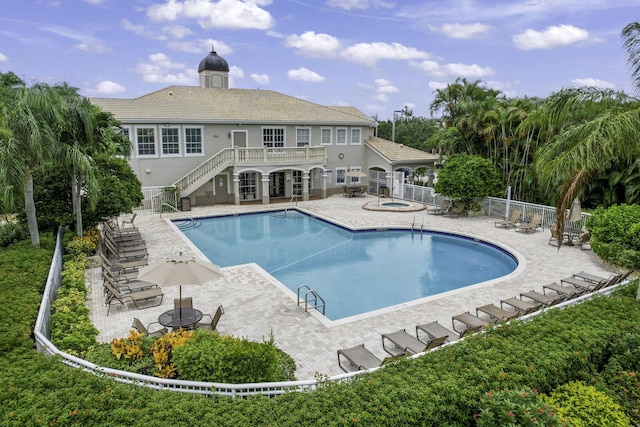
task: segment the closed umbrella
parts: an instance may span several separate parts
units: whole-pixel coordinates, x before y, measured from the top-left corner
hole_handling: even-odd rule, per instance
[[[198,260],[192,257],[186,257],[181,255],[165,262],[155,263],[142,268],[139,273],[138,280],[142,280],[162,286],[180,286],[180,299],[182,299],[182,285],[195,284],[200,284],[217,279],[223,276],[218,266],[209,262]]]
[[[363,178],[368,176],[363,172],[359,170],[351,170],[345,173],[346,177],[359,178]]]
[[[580,199],[576,197],[573,201],[570,210],[569,216],[569,220],[570,222],[574,222],[581,221],[582,219],[582,215],[581,204]]]

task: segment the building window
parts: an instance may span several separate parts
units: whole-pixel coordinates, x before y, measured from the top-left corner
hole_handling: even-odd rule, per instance
[[[351,144],[354,145],[361,145],[362,141],[362,130],[359,128],[352,128],[351,131]]]
[[[336,183],[337,185],[342,184],[346,184],[346,175],[347,169],[345,168],[336,168]]]
[[[154,128],[139,128],[136,130],[137,134],[137,151],[139,156],[156,156],[155,139],[155,132]]]
[[[296,131],[296,146],[299,147],[309,146],[310,144],[310,128],[297,128]]]
[[[180,155],[179,134],[179,128],[161,128],[162,144],[162,155]]]
[[[332,143],[332,129],[330,128],[321,128],[321,145],[331,145]]]
[[[292,173],[292,194],[295,195],[302,196],[303,180],[302,171],[297,170],[293,170]]]
[[[336,145],[346,145],[347,141],[347,129],[343,128],[337,128],[336,131]]]
[[[202,128],[185,128],[185,150],[187,154],[203,154],[202,139]]]
[[[284,147],[284,138],[285,128],[263,128],[263,147]]]
[[[240,194],[243,200],[253,200],[257,199],[257,198],[256,172],[248,172],[246,173],[241,173],[239,177],[240,180],[239,187]]]

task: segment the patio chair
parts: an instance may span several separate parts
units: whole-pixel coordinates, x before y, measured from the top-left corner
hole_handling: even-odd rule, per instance
[[[344,185],[343,188],[343,196],[346,197],[351,197],[351,193],[348,187],[349,186]]]
[[[490,318],[489,320],[494,323],[497,323],[501,321],[507,321],[512,319],[520,315],[520,312],[516,310],[505,310],[492,304],[488,304],[476,308],[476,315],[480,318],[480,312],[487,314]]]
[[[547,290],[553,291],[557,294],[564,295],[566,296],[566,300],[572,299],[582,295],[587,292],[587,288],[581,288],[573,286],[567,286],[554,282],[550,284],[543,285],[543,293],[547,295]]]
[[[138,271],[139,267],[142,267],[148,265],[147,259],[136,260],[127,262],[122,262],[112,261],[106,256],[104,252],[100,252],[100,256],[102,260],[110,269],[115,270],[122,270],[126,272],[134,271]]]
[[[392,333],[382,334],[382,341],[383,349],[393,357],[408,354],[406,353],[417,354],[423,352],[426,348],[426,344],[407,332],[403,329]],[[388,349],[386,343],[388,341],[393,344],[393,349],[395,353]]]
[[[483,328],[491,324],[489,321],[480,318],[468,312],[466,312],[458,315],[452,316],[452,320],[453,330],[459,333],[460,338],[479,331]],[[464,325],[464,329],[459,330],[456,326],[456,322],[460,323]]]
[[[211,322],[201,322],[196,325],[196,329],[204,329],[213,331],[217,331],[217,325],[221,317],[225,312],[222,305],[220,305],[213,316],[206,314],[204,315],[211,318]]]
[[[528,223],[519,223],[514,226],[514,230],[517,232],[523,232],[527,234],[530,232],[533,233],[537,230],[537,228],[541,226],[542,220],[542,215],[537,214],[533,216],[532,220]]]
[[[112,304],[117,303],[124,305],[128,303],[133,302],[137,309],[159,306],[162,302],[164,294],[160,288],[156,288],[140,290],[124,294],[117,288],[111,285],[109,281],[105,281],[104,286],[106,287],[108,296],[107,297],[106,305],[108,305],[107,316],[109,315],[110,308]],[[157,304],[140,306],[139,303],[158,298],[159,297]]]
[[[341,356],[349,362],[348,366],[354,368],[359,371],[374,368],[379,366],[382,364],[382,360],[377,357],[370,351],[364,347],[364,343],[351,348],[341,349],[337,351],[338,363],[341,369],[345,372],[349,372],[349,370],[344,367]]]
[[[568,299],[566,295],[559,294],[550,296],[533,290],[532,291],[520,293],[520,298],[524,297],[536,302],[540,303],[542,306],[547,307],[553,306]]]
[[[584,232],[583,234],[579,236],[578,242],[578,246],[579,244],[581,250],[591,250],[590,237],[590,233],[588,232]]]
[[[427,344],[429,341],[438,339],[439,340],[444,338],[444,342],[443,340],[442,343],[447,342],[452,342],[458,339],[458,335],[454,332],[450,330],[438,323],[438,321],[435,321],[424,324],[416,325],[416,337]],[[420,332],[426,333],[429,338],[428,342],[420,338]]]
[[[160,324],[157,322],[153,322],[149,324],[146,328],[143,323],[136,317],[134,317],[132,327],[142,334],[151,337],[161,337],[167,333],[168,333],[168,329],[164,327],[160,329],[153,332],[149,332],[149,327],[154,324]]]
[[[556,225],[554,224],[551,228],[551,236],[549,240],[548,244],[551,245],[559,247],[561,243],[564,244],[565,242],[565,235],[560,233],[557,229]],[[567,238],[567,243],[569,242]]]
[[[516,297],[512,297],[500,301],[501,305],[503,309],[505,304],[510,306],[514,308],[519,311],[520,315],[525,315],[530,314],[538,310],[543,304],[537,302],[533,303],[528,302]]]
[[[443,212],[443,216],[455,217],[459,217],[465,211],[466,205],[464,202],[458,202],[458,203],[451,207],[445,212]]]
[[[450,207],[450,199],[447,199],[443,200],[440,206],[437,206],[430,208],[427,209],[427,214],[441,215],[445,212],[447,212]]]
[[[174,309],[176,310],[182,308],[193,308],[193,304],[192,297],[185,297],[181,299],[179,298],[175,298],[174,301]]]
[[[130,217],[122,219],[121,224],[121,225],[124,229],[126,226],[135,227],[134,222],[135,219],[137,215],[137,213],[133,213]]]
[[[509,219],[499,221],[495,221],[494,224],[495,227],[501,227],[506,228],[515,227],[516,224],[520,221],[520,217],[523,211],[519,210],[514,210],[511,215]]]

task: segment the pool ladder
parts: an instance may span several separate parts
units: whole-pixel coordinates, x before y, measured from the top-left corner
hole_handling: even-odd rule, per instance
[[[324,315],[325,313],[325,301],[316,291],[312,289],[307,285],[303,284],[298,287],[297,292],[297,305],[300,306],[301,302],[301,291],[306,290],[304,296],[305,312],[308,312],[309,309],[315,309],[319,311]],[[308,304],[312,303],[312,305]]]
[[[416,217],[414,214],[414,216],[411,228],[412,234],[413,235],[414,230],[418,229],[417,228]],[[422,218],[422,223],[420,224],[419,229],[421,235],[421,237],[423,233],[422,232],[424,229],[424,219],[425,221],[424,214]]]

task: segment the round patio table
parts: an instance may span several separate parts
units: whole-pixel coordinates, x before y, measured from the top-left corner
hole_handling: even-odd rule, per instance
[[[199,310],[192,308],[183,308],[179,309],[174,309],[166,311],[159,316],[158,321],[161,325],[175,329],[181,328],[188,329],[192,328],[203,318],[203,313]]]

